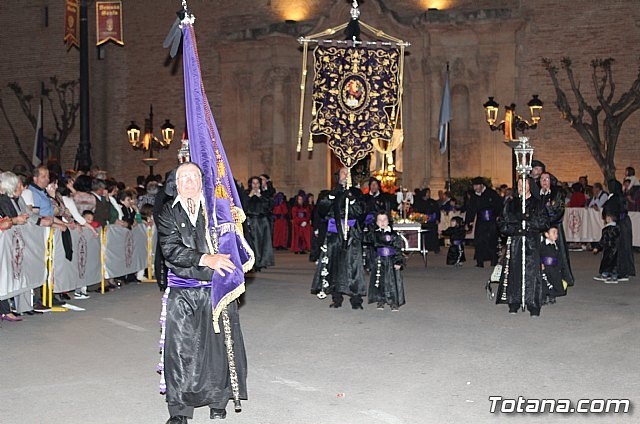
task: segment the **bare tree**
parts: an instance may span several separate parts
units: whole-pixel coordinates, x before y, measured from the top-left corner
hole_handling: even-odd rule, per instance
[[[603,173],[606,181],[615,177],[616,169],[614,160],[616,147],[622,126],[627,118],[640,108],[640,69],[635,80],[628,91],[621,95],[619,99],[614,101],[616,85],[613,78],[612,69],[614,58],[596,59],[591,62],[592,70],[592,81],[598,102],[593,106],[587,103],[581,91],[580,84],[576,81],[572,68],[571,58],[566,57],[561,60],[561,67],[565,70],[567,78],[577,106],[577,112],[574,111],[558,79],[558,69],[549,58],[542,59],[543,65],[548,72],[556,92],[556,99],[555,104],[565,120],[577,131],[586,143],[591,154]],[[599,116],[604,112],[604,117]]]
[[[43,89],[41,94],[45,102],[49,104],[54,124],[54,131],[50,131],[50,126],[44,125],[43,140],[49,152],[49,157],[54,158],[60,161],[62,149],[67,139],[74,129],[79,107],[75,91],[79,81],[75,80],[60,82],[56,76],[49,78],[53,88]],[[12,91],[17,99],[21,109],[35,131],[37,127],[37,101],[37,97],[31,94],[25,94],[22,88],[18,83],[12,82],[7,85]],[[19,153],[27,166],[31,167],[31,155],[25,152],[21,140],[8,116],[4,103],[0,97],[0,110],[11,132]]]

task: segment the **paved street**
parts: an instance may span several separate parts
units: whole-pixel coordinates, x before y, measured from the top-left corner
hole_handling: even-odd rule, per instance
[[[249,396],[241,414],[228,413],[228,423],[269,424],[392,424],[517,422],[536,423],[638,423],[638,411],[629,414],[501,415],[489,413],[489,396],[582,399],[630,398],[637,409],[640,404],[640,278],[610,286],[592,280],[600,259],[587,252],[571,253],[577,282],[567,297],[543,309],[540,319],[531,319],[528,314],[508,315],[506,306],[488,303],[483,287],[492,269],[477,269],[468,262],[461,270],[444,266],[445,253],[430,256],[427,270],[417,255],[410,258],[405,277],[407,304],[398,312],[380,311],[370,305],[360,312],[348,307],[329,309],[330,299],[320,300],[308,293],[314,266],[304,257],[286,253],[277,253],[277,266],[250,278],[240,315],[249,359]],[[163,397],[157,394],[158,376],[154,371],[158,356],[160,293],[154,284],[129,285],[113,293],[71,303],[88,309],[83,312],[54,313],[27,318],[21,323],[4,323],[0,331],[0,422],[17,424],[98,423],[164,423],[168,416]],[[198,409],[192,423],[208,423],[208,409]],[[473,249],[467,249],[467,258],[473,258]]]

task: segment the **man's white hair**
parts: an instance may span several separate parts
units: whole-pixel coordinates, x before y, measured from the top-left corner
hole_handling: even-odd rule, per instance
[[[4,194],[10,197],[14,197],[16,193],[18,186],[19,180],[17,176],[13,173],[9,171],[5,171],[7,172],[0,173],[0,194]]]

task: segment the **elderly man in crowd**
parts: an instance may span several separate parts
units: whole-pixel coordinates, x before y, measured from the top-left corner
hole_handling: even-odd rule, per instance
[[[41,216],[29,210],[21,196],[23,190],[23,186],[17,176],[11,172],[3,172],[0,176],[0,215],[11,221],[11,225],[23,225],[27,223],[44,226],[51,226],[54,222],[52,216]],[[22,319],[14,316],[10,311],[8,301],[2,301],[0,304],[0,314],[3,319],[10,321],[18,321]],[[41,304],[37,304],[34,310],[46,310]]]

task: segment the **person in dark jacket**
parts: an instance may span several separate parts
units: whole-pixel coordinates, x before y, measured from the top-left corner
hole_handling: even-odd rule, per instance
[[[627,203],[622,192],[622,186],[619,181],[612,179],[608,181],[609,198],[605,203],[603,207],[603,220],[608,216],[612,216],[619,228],[620,234],[618,241],[617,252],[617,281],[628,281],[630,276],[636,275],[632,242],[632,224],[628,214]]]
[[[480,177],[477,177],[472,180],[473,188],[473,193],[465,204],[466,210],[466,214],[465,218],[468,229],[475,225],[474,240],[475,251],[474,258],[477,263],[476,267],[484,267],[484,261],[491,260],[491,265],[496,266],[498,259],[498,225],[497,220],[502,210],[503,200],[494,190],[486,186],[484,179]]]

